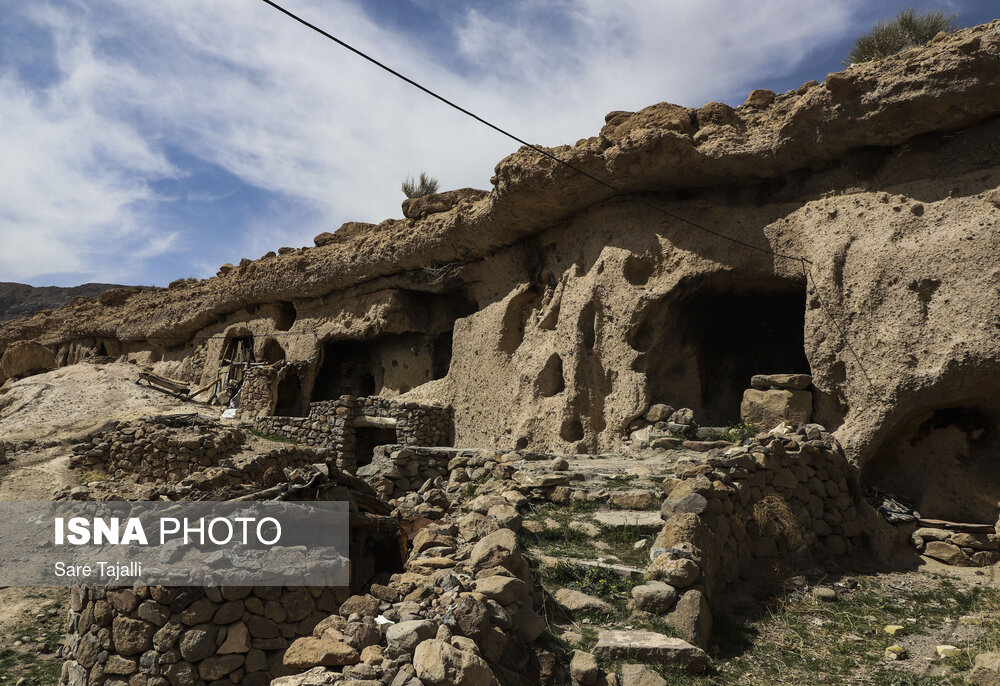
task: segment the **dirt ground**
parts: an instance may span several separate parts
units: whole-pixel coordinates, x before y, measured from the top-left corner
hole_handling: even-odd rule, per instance
[[[26,440],[68,439],[87,433],[111,420],[119,421],[144,415],[192,412],[206,406],[182,401],[138,383],[140,368],[133,364],[117,363],[96,365],[83,363],[69,366],[20,380],[0,390],[0,439],[11,441]]]

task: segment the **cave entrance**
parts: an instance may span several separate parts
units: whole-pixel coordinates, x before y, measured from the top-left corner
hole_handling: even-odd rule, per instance
[[[331,341],[323,344],[322,359],[321,365],[315,381],[312,393],[312,401],[334,400],[344,395],[359,397],[375,395],[377,391],[374,369],[372,364],[371,347],[369,343],[352,341]]]
[[[261,355],[262,361],[268,364],[273,364],[285,360],[286,356],[283,348],[275,339],[271,338],[265,342]]]
[[[223,347],[222,363],[235,365],[248,363],[254,361],[253,344],[253,337],[250,335],[228,337]]]
[[[805,285],[774,279],[768,282],[760,279],[750,284],[727,277],[726,281],[694,286],[671,307],[666,307],[643,322],[634,336],[633,346],[643,351],[651,400],[695,409],[695,418],[700,424],[722,426],[739,421],[742,397],[754,374],[793,373],[811,373],[804,349]]]
[[[370,464],[374,456],[374,451],[377,446],[394,444],[398,442],[395,428],[356,427],[355,431],[356,445],[356,468]]]
[[[304,416],[308,414],[306,404],[304,400],[302,382],[295,368],[288,368],[278,382],[276,394],[276,402],[273,415],[278,416]]]
[[[861,483],[866,490],[906,497],[913,502],[922,517],[966,523],[994,524],[1000,515],[1000,456],[996,448],[1000,433],[1000,405],[975,403],[936,409],[922,413],[905,423],[877,454],[861,468]]]

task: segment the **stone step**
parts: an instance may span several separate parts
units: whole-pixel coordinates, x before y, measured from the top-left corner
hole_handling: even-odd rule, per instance
[[[658,511],[626,510],[602,510],[594,513],[593,518],[595,522],[608,528],[621,531],[626,530],[635,530],[647,534],[657,533],[662,529],[664,522]]]

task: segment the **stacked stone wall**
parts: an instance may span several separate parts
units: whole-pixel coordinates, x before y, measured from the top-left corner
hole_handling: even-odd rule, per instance
[[[138,483],[151,482],[177,482],[191,474],[220,463],[244,444],[245,436],[241,430],[225,427],[217,422],[196,416],[185,415],[142,418],[134,421],[117,423],[114,427],[92,434],[88,440],[74,447],[69,466],[90,469],[102,469],[115,479],[130,477]]]
[[[440,446],[452,443],[452,413],[450,408],[423,405],[378,397],[361,397],[344,396],[337,400],[312,403],[307,417],[259,417],[254,420],[254,427],[262,433],[291,439],[301,444],[335,450],[338,467],[353,471],[357,465],[357,421],[367,419],[390,419],[395,421],[395,443],[411,446]]]
[[[817,425],[804,425],[796,432],[751,439],[664,483],[667,496],[660,511],[665,523],[651,549],[651,562],[645,574],[651,583],[635,590],[636,606],[681,624],[682,618],[671,614],[696,614],[710,624],[709,603],[722,606],[755,592],[766,593],[777,590],[777,584],[799,572],[815,570],[825,562],[841,559],[860,559],[874,552],[869,548],[878,528],[888,528],[860,492],[856,472],[833,437]],[[656,605],[666,595],[677,598],[676,604]],[[708,630],[698,632],[707,640]],[[662,584],[672,587],[665,594]]]
[[[172,686],[204,684],[242,684],[246,686],[265,686],[274,677],[291,672],[281,663],[286,649],[297,638],[310,635],[317,624],[338,609],[350,591],[346,589],[259,587],[205,587],[176,588],[136,586],[131,588],[75,587],[71,595],[68,638],[61,682],[74,686]]]
[[[252,367],[245,372],[241,389],[239,393],[239,407],[236,415],[241,419],[249,420],[259,416],[270,414],[274,406],[275,400],[275,390],[283,365],[277,364],[260,367]]]

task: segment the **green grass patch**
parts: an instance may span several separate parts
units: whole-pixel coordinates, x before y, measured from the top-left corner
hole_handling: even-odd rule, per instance
[[[291,444],[295,444],[298,442],[294,439],[276,434],[266,433],[254,428],[248,428],[247,432],[259,438],[270,441]]]
[[[542,584],[554,588],[569,588],[613,602],[626,602],[631,596],[631,590],[635,586],[643,583],[642,576],[636,573],[625,578],[610,568],[578,565],[561,562],[541,570]]]

